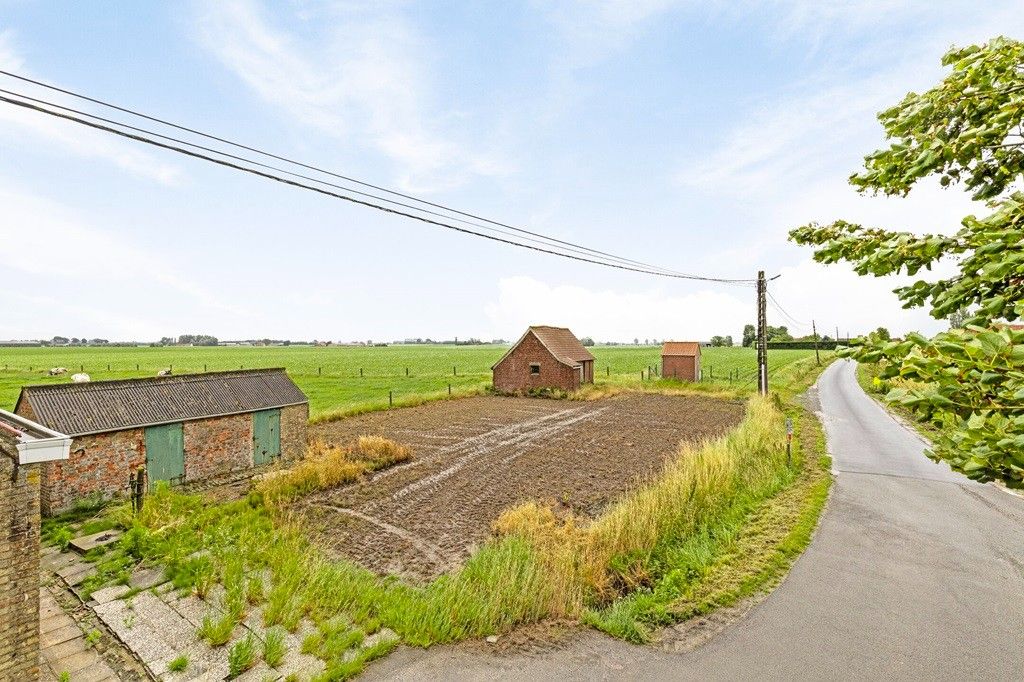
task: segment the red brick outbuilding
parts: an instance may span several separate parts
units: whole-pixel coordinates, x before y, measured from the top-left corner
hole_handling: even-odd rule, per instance
[[[594,357],[568,328],[547,326],[531,326],[525,333],[492,368],[494,386],[497,391],[505,393],[522,393],[535,389],[552,388],[567,391],[577,391],[582,384],[594,382]]]
[[[269,464],[278,458],[293,459],[303,455],[306,445],[308,399],[282,369],[260,369],[84,383],[56,384],[23,387],[14,412],[72,437],[69,460],[47,463],[43,470],[41,496],[42,513],[52,515],[71,508],[77,500],[114,497],[126,492],[130,474],[144,467],[151,484],[161,479],[177,484],[230,479],[256,466]]]
[[[674,341],[668,341],[663,344],[662,355],[662,364],[661,375],[665,378],[673,378],[686,381],[698,381],[701,375],[700,356],[700,344],[696,342]]]

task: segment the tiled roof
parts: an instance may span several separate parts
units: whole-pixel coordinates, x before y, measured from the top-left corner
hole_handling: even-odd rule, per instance
[[[529,329],[552,354],[569,364],[577,364],[583,361],[593,360],[594,356],[589,352],[569,329],[549,326],[531,326]]]
[[[698,342],[676,341],[666,341],[663,346],[662,352],[662,356],[700,356],[700,346]]]
[[[309,402],[306,397],[287,375],[284,369],[259,369],[184,375],[166,377],[30,386],[23,388],[17,404],[27,400],[36,421],[50,428],[72,436],[255,411]]]

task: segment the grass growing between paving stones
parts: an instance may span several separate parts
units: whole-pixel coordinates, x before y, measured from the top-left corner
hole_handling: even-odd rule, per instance
[[[180,655],[168,663],[168,671],[173,672],[184,672],[188,667],[189,663],[189,659],[187,655]]]

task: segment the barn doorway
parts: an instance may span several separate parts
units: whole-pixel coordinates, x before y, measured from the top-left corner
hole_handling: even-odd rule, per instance
[[[184,480],[184,457],[183,424],[178,423],[147,427],[145,431],[146,462],[148,478],[152,484],[158,481],[166,481],[177,483]]]
[[[253,413],[253,456],[255,466],[269,463],[280,456],[280,409],[272,409]]]

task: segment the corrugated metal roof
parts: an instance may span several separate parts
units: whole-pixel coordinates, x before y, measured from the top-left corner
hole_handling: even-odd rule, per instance
[[[196,374],[165,377],[94,382],[75,384],[55,384],[24,387],[18,401],[27,400],[37,421],[50,428],[72,436],[249,412],[309,402],[307,398],[281,368]]]
[[[666,341],[663,346],[662,352],[662,356],[696,356],[700,355],[700,346],[698,342],[676,341]]]

